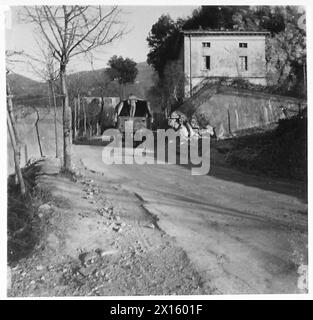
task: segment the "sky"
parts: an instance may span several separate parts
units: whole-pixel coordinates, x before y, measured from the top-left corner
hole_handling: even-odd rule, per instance
[[[141,62],[146,61],[147,55],[149,50],[146,39],[152,26],[162,14],[169,14],[174,19],[181,17],[188,17],[197,6],[166,6],[121,6],[123,13],[121,17],[123,21],[127,24],[128,33],[121,38],[117,40],[112,44],[101,49],[95,54],[95,58],[92,67],[96,69],[106,67],[108,61],[111,56],[115,55],[132,58],[135,62]],[[16,7],[11,10],[11,15],[8,15],[6,27],[6,49],[20,51],[33,55],[39,52],[37,43],[34,36],[34,29],[33,25],[20,22],[17,15],[18,9]],[[69,72],[88,70],[92,69],[90,62],[83,56],[79,56],[73,61],[69,67]],[[36,80],[40,80],[37,74],[33,72],[31,67],[25,63],[14,63],[14,72],[31,78]]]

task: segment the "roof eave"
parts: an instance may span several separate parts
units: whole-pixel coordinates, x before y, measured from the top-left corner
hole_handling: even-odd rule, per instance
[[[185,35],[205,35],[224,36],[224,35],[231,36],[235,36],[239,35],[244,36],[244,35],[249,36],[265,36],[270,35],[270,32],[264,31],[218,31],[198,30],[184,30],[181,32]]]

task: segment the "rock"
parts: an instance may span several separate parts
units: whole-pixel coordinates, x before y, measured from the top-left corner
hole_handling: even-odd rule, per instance
[[[113,226],[112,229],[113,231],[118,232],[121,230],[120,227],[116,226]]]
[[[86,267],[83,267],[79,269],[79,271],[82,275],[86,277],[87,276],[91,275],[96,269],[96,266],[90,266]]]
[[[155,225],[153,223],[149,223],[151,224],[145,225],[145,227],[153,229],[155,228]]]
[[[47,243],[50,248],[54,249],[58,249],[60,243],[59,239],[54,233],[50,233],[47,238]]]
[[[97,251],[91,251],[93,252],[84,253],[80,254],[79,257],[80,260],[83,265],[93,264],[99,257],[99,253],[98,255]]]
[[[53,208],[47,203],[45,203],[38,207],[38,215],[39,217],[43,217],[45,215],[51,214],[53,212]]]
[[[36,268],[37,271],[42,271],[44,268],[44,266],[40,265],[39,264]]]
[[[102,251],[101,253],[101,257],[103,257],[107,255],[117,254],[118,252],[118,250],[117,250],[111,249],[113,250]]]

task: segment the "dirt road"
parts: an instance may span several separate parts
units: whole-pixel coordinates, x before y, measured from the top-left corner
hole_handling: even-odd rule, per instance
[[[74,146],[74,157],[77,164],[83,166],[117,191],[110,195],[118,201],[118,191],[125,190],[128,194],[136,197],[141,207],[156,218],[159,228],[175,240],[178,246],[184,250],[200,275],[204,292],[225,294],[240,293],[300,293],[305,291],[300,283],[307,264],[307,204],[300,185],[247,175],[231,169],[213,166],[208,176],[192,176],[188,168],[176,165],[105,165],[101,158],[102,147],[92,146]],[[122,210],[128,210],[129,202],[126,198],[119,202]]]

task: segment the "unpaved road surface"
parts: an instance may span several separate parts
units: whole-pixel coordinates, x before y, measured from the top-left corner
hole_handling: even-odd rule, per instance
[[[92,146],[74,146],[75,161],[103,181],[103,185],[109,186],[115,190],[110,195],[119,205],[121,210],[128,211],[133,200],[129,198],[135,196],[141,207],[157,219],[157,223],[161,230],[171,237],[187,255],[201,279],[202,289],[205,293],[227,294],[244,293],[301,293],[305,291],[299,282],[303,282],[305,269],[307,264],[307,205],[301,185],[247,175],[234,170],[213,165],[208,176],[192,176],[188,168],[177,165],[105,165],[102,161],[102,147]],[[129,195],[119,199],[122,190]]]

